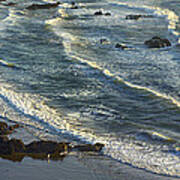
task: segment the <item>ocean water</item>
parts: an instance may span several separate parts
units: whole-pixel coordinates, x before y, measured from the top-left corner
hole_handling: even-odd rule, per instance
[[[55,140],[62,137],[77,143],[83,142],[92,143],[100,142],[105,144],[102,153],[118,162],[124,163],[150,172],[172,177],[180,177],[180,66],[180,2],[171,0],[98,0],[80,0],[76,1],[78,8],[72,9],[71,1],[65,0],[56,8],[31,10],[25,8],[34,3],[38,4],[53,3],[58,1],[22,0],[11,0],[15,5],[7,7],[8,1],[0,2],[0,100],[1,104],[0,111],[0,119],[12,121],[20,123],[27,127],[38,139],[46,139],[50,137]],[[172,46],[167,48],[149,49],[143,43],[154,36],[170,39]],[[137,20],[128,20],[124,18],[130,14],[150,15],[151,18],[141,18]],[[104,13],[110,12],[112,16],[94,16],[95,12],[100,10]],[[117,43],[124,44],[130,48],[123,50],[114,47]],[[106,39],[105,43],[100,43],[100,39]]]

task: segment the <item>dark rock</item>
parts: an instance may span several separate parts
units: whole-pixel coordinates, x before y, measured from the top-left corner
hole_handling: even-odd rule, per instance
[[[26,153],[44,153],[49,154],[58,153],[66,151],[69,151],[70,150],[70,146],[69,148],[68,143],[59,143],[51,141],[35,141],[27,145],[26,146]]]
[[[57,6],[62,3],[58,2],[57,3],[53,3],[41,4],[33,4],[27,7],[26,9],[31,10],[43,9],[47,9],[59,7]]]
[[[78,5],[77,7],[75,2],[73,2],[72,1],[71,6],[72,4],[71,9],[78,9]]]
[[[94,13],[94,15],[98,16],[103,15],[107,16],[111,16],[111,13],[110,12],[106,12],[104,15],[103,12],[100,10]]]
[[[12,139],[10,140],[6,137],[1,137],[0,140],[0,154],[3,155],[9,155],[14,153],[18,153],[22,152],[21,153],[25,151],[25,147],[23,142],[20,140],[16,139]]]
[[[19,127],[18,123],[12,126],[8,126],[5,122],[0,122],[0,133],[1,131],[0,140],[0,157],[10,160],[15,161],[22,161],[22,159],[26,156],[31,157],[35,159],[40,159],[44,160],[47,159],[58,160],[62,160],[69,152],[73,150],[77,150],[82,152],[85,151],[100,152],[104,146],[103,144],[97,143],[93,145],[89,144],[82,145],[70,146],[70,144],[65,142],[60,143],[52,141],[34,141],[26,145],[20,140],[18,139],[10,139],[6,136],[4,136],[10,132],[8,131],[13,131],[14,129]]]
[[[149,15],[128,15],[127,14],[126,19],[131,20],[138,20],[140,18],[153,18],[155,16]]]
[[[128,19],[133,20],[137,20],[141,17],[143,16],[141,15],[128,15],[127,14],[126,19],[130,20]]]
[[[12,140],[8,141],[8,144],[10,148],[13,153],[21,153],[25,152],[25,146],[23,142],[21,140],[17,139],[10,139]]]
[[[154,36],[153,38],[144,42],[144,44],[148,46],[150,48],[159,48],[171,46],[171,44],[169,40],[167,39],[161,39],[160,37]]]
[[[102,11],[98,11],[94,13],[94,15],[99,16],[99,15],[103,15]]]
[[[115,48],[119,48],[123,50],[129,47],[126,46],[118,43],[115,45]]]
[[[72,6],[71,9],[78,9],[78,6]]]
[[[100,44],[108,44],[110,42],[108,40],[104,38],[105,39],[100,39]]]
[[[103,15],[107,16],[111,16],[111,13],[108,12]]]
[[[100,143],[97,143],[93,145],[89,144],[81,145],[77,145],[72,149],[77,149],[77,150],[82,152],[85,151],[100,152],[104,146],[104,145]]]

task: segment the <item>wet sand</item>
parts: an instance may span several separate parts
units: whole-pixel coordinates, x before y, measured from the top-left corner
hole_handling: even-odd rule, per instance
[[[114,169],[113,163],[108,160],[109,165],[101,163],[106,160],[99,159],[95,161],[102,161],[99,163],[94,161],[95,164],[91,164],[94,157],[89,161],[87,159],[86,163],[80,160],[74,156],[68,156],[62,161],[50,161],[50,162],[38,160],[34,160],[29,158],[25,158],[22,162],[14,162],[0,159],[0,172],[1,176],[0,179],[7,180],[37,180],[122,180],[172,180],[177,178],[172,178],[168,177],[160,176],[153,174],[121,164],[120,163],[118,168]],[[88,163],[90,164],[85,164]]]

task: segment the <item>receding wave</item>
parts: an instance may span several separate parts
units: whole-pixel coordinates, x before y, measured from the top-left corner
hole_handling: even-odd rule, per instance
[[[44,103],[45,99],[38,95],[34,95],[26,93],[16,93],[10,85],[1,83],[0,94],[1,101],[9,104],[12,108],[25,116],[28,116],[31,120],[31,124],[33,120],[43,124],[44,124],[49,128],[53,128],[56,132],[76,137],[78,139],[92,143],[97,142],[105,143],[105,147],[102,153],[122,162],[127,163],[139,168],[142,168],[155,173],[173,176],[180,176],[179,163],[179,156],[175,154],[179,152],[178,147],[171,147],[173,154],[166,150],[170,146],[175,142],[170,138],[156,132],[152,132],[139,134],[132,139],[128,136],[119,138],[112,136],[101,135],[96,135],[89,129],[76,129],[75,121],[79,121],[75,118],[71,119],[67,116],[62,115],[54,109],[49,107]],[[164,141],[168,143],[167,145],[162,143],[152,144],[145,141],[141,141],[140,142],[141,138],[150,138],[148,139],[162,142]],[[71,121],[74,121],[72,126]]]
[[[171,142],[171,138],[165,136],[157,132],[150,132],[145,135],[152,140],[163,141],[168,141],[171,145],[162,145],[161,143],[153,144],[139,141],[128,137],[124,138],[119,138],[111,136],[107,137],[98,135],[91,138],[88,133],[82,134],[87,140],[91,142],[95,140],[99,142],[105,143],[105,147],[103,153],[107,155],[122,162],[127,163],[139,168],[142,168],[155,173],[173,176],[180,177],[180,170],[179,157],[176,153],[177,147],[174,147],[171,143],[175,143],[173,139]],[[170,101],[179,107],[180,107],[180,102],[174,98],[170,96],[147,87],[134,84],[130,82],[126,81],[122,78],[114,74],[109,70],[102,67],[95,62],[88,60],[77,55],[72,49],[71,45],[76,42],[77,38],[78,37],[74,36],[65,29],[58,29],[56,32],[56,25],[66,23],[64,18],[69,17],[68,12],[63,8],[58,11],[61,13],[61,17],[46,21],[47,24],[51,26],[55,33],[60,36],[63,40],[63,45],[66,53],[70,58],[78,61],[84,64],[86,64],[93,69],[101,71],[106,77],[110,77],[115,83],[125,83],[128,87],[137,89],[147,91],[155,95]],[[167,10],[163,11],[159,8],[152,7],[148,7],[148,9],[153,10],[155,14],[162,15],[167,15],[169,22],[169,29],[175,30],[175,24],[179,20],[175,18],[174,22],[175,13]],[[170,148],[174,153],[170,153],[166,150]],[[125,2],[123,5],[127,5]]]
[[[168,100],[179,107],[180,107],[180,103],[178,100],[171,96],[161,92],[159,92],[153,89],[147,87],[134,84],[130,82],[126,81],[122,78],[112,73],[107,69],[105,69],[97,64],[96,62],[90,61],[86,59],[80,57],[76,55],[73,54],[76,54],[72,52],[71,45],[72,44],[76,42],[76,37],[69,33],[65,31],[61,31],[57,34],[60,35],[63,39],[63,44],[66,52],[68,56],[81,62],[81,63],[85,63],[91,67],[95,69],[97,69],[102,72],[105,76],[109,77],[113,78],[112,79],[115,83],[120,82],[118,83],[123,83],[132,88],[135,88],[140,90],[144,90],[149,92],[155,95]],[[61,21],[61,18],[57,18],[57,19],[48,20],[47,23],[48,24],[55,25],[57,21],[58,22]],[[63,19],[62,20],[63,22]]]
[[[158,132],[149,131],[131,135],[125,135],[121,137],[117,137],[111,134],[104,134],[98,135],[94,133],[92,129],[80,127],[79,128],[78,119],[67,113],[66,115],[62,114],[54,108],[49,107],[46,103],[48,99],[36,94],[16,92],[16,89],[10,85],[5,83],[1,83],[0,92],[1,104],[6,103],[16,111],[24,116],[28,117],[29,123],[38,122],[52,129],[58,133],[66,134],[91,143],[100,142],[105,144],[105,148],[103,149],[103,153],[115,159],[139,168],[142,168],[155,173],[173,176],[180,177],[180,165],[179,148],[174,140]],[[121,83],[125,84],[129,87],[147,91],[160,97],[170,100],[179,107],[180,106],[180,102],[172,97],[149,88],[133,84],[116,75],[109,70],[102,67],[95,62],[80,57],[72,51],[71,44],[76,41],[76,37],[66,31],[66,28],[57,34],[63,39],[63,45],[67,56],[76,61],[86,64],[93,69],[95,69],[103,73],[105,77],[109,77],[116,83]],[[46,23],[52,26],[52,30],[58,21],[62,21],[63,24],[63,19],[69,17],[65,9],[60,9],[62,16],[62,18],[58,18],[47,21]],[[8,65],[4,60],[0,63]],[[4,108],[4,112],[9,110]],[[171,30],[175,27],[171,26]]]

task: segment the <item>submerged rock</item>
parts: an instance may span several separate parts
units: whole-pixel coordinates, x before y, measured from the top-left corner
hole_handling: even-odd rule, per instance
[[[127,48],[129,48],[125,45],[117,43],[115,46],[115,48],[119,48],[123,50]]]
[[[126,19],[130,20],[128,19],[133,20],[137,20],[142,16],[140,15],[128,15],[127,14]]]
[[[103,15],[102,11],[101,10],[96,12],[95,11],[94,15],[99,16],[99,15]]]
[[[107,16],[111,16],[111,13],[109,12],[107,12],[103,15]]]
[[[127,15],[125,19],[132,20],[138,20],[140,18],[153,18],[155,16],[149,15]]]
[[[150,48],[159,48],[171,46],[171,44],[169,40],[167,39],[161,39],[160,37],[156,36],[153,37],[153,38],[144,42],[144,44],[148,46]]]
[[[31,10],[43,9],[47,9],[59,7],[57,6],[62,3],[58,2],[57,3],[53,3],[41,4],[33,4],[27,7],[26,8],[26,9]]]
[[[82,152],[85,151],[100,152],[104,146],[104,144],[98,143],[97,143],[93,145],[89,144],[81,145],[77,145],[72,149],[77,149],[77,150]]]

